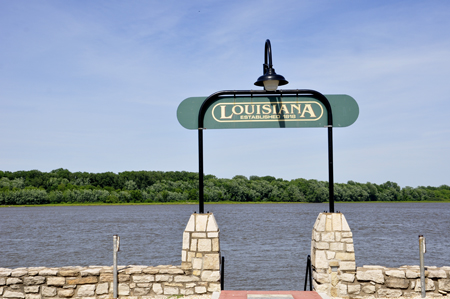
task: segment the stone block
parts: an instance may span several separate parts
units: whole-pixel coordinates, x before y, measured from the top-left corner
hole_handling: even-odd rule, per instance
[[[171,282],[173,278],[171,275],[156,275],[155,277],[155,281],[160,282]]]
[[[337,252],[336,255],[335,259],[342,261],[354,261],[355,259],[355,255],[354,253],[346,252]]]
[[[197,251],[197,247],[198,239],[191,239],[190,251],[194,252]]]
[[[327,231],[333,231],[332,224],[332,218],[331,214],[327,214],[326,216],[326,220],[325,229]]]
[[[194,232],[195,230],[195,214],[194,214],[190,216],[189,220],[185,229],[185,231],[190,232]]]
[[[140,288],[138,287],[133,290],[133,294],[136,296],[143,296],[147,295],[150,291],[150,288]]]
[[[190,233],[188,232],[184,232],[183,235],[182,249],[189,250],[190,240]]]
[[[219,292],[221,291],[221,287],[220,283],[210,283],[208,287],[208,292]]]
[[[99,295],[108,294],[109,290],[109,284],[107,283],[99,283],[97,286],[96,290],[96,294]]]
[[[208,252],[212,251],[212,248],[211,239],[198,239],[198,251],[203,252]]]
[[[5,289],[3,296],[5,298],[21,298],[21,299],[25,298],[25,294],[21,292],[6,290]]]
[[[196,214],[196,224],[195,231],[197,232],[206,231],[206,227],[208,218],[208,215],[206,214]]]
[[[57,288],[55,287],[51,287],[43,286],[42,289],[42,296],[47,297],[52,297],[56,296],[57,292]]]
[[[219,231],[217,223],[213,214],[210,214],[208,217],[207,229],[205,229],[209,232],[215,232]]]
[[[361,290],[361,286],[360,284],[356,284],[354,285],[348,285],[348,294],[359,294]]]
[[[325,273],[318,273],[314,271],[313,272],[313,277],[315,281],[321,284],[331,283],[330,282],[330,275]]]
[[[10,276],[10,275],[12,271],[6,268],[0,268],[0,277],[6,277]]]
[[[354,247],[353,243],[347,243],[346,246],[346,251],[349,252],[354,252]]]
[[[341,214],[339,213],[333,213],[332,216],[332,221],[333,231],[341,231],[342,229],[342,225]]]
[[[401,278],[391,277],[390,277],[386,279],[385,286],[389,288],[402,289],[407,289],[409,286],[409,280]]]
[[[172,267],[174,268],[167,269],[166,272],[168,274],[185,274],[183,270],[177,267]],[[161,273],[163,273],[162,271]]]
[[[153,292],[158,295],[163,294],[163,292],[162,285],[157,283],[155,283],[152,288]]]
[[[445,291],[446,292],[450,292],[450,279],[440,279],[438,283],[438,286],[439,290]]]
[[[335,240],[336,242],[340,242],[341,238],[341,232],[335,232]]]
[[[191,262],[192,260],[195,256],[195,252],[188,251],[190,252],[187,253],[187,262]]]
[[[182,262],[186,262],[187,260],[187,252],[186,250],[182,250],[181,254],[181,258]]]
[[[207,292],[207,290],[205,286],[198,286],[194,288],[195,295],[196,294],[203,294]]]
[[[373,281],[376,283],[384,283],[384,276],[382,270],[364,270],[366,271],[360,270],[358,268],[357,275],[357,279],[363,281]]]
[[[341,273],[339,277],[341,281],[353,283],[355,279],[355,275],[354,274],[346,273]]]
[[[205,254],[204,258],[203,259],[203,269],[208,270],[219,270],[220,268],[220,261],[219,254]]]
[[[58,274],[58,270],[54,269],[47,269],[49,268],[41,270],[39,272],[40,277],[41,276],[56,276]]]
[[[119,283],[118,286],[118,295],[123,296],[129,296],[130,294],[130,288],[128,284],[124,283]]]
[[[411,270],[407,269],[406,272],[406,278],[419,278],[420,276],[420,271],[416,270]]]
[[[327,293],[329,292],[330,284],[315,284],[314,286],[314,290],[319,293]]]
[[[60,277],[61,276],[68,277],[74,277],[79,275],[79,271],[74,269],[63,269],[59,270],[59,272]]]
[[[0,286],[2,286],[6,284],[6,278],[2,277],[0,277]]]
[[[84,270],[80,271],[80,273],[82,277],[89,276],[99,276],[100,274],[100,272],[101,268],[91,268]]]
[[[321,240],[327,242],[333,242],[335,241],[335,237],[334,232],[323,232],[325,233],[321,233]]]
[[[219,232],[208,232],[207,235],[208,238],[218,238],[219,236]]]
[[[23,280],[21,278],[17,278],[16,277],[12,278],[7,278],[6,281],[6,285],[10,285],[21,284],[23,283]],[[27,276],[26,278],[28,278]]]
[[[446,272],[443,270],[429,270],[428,278],[447,278]]]
[[[332,251],[326,251],[326,255],[328,260],[334,259],[336,254],[336,252]]]
[[[28,270],[24,269],[17,269],[12,271],[10,276],[13,277],[20,277],[24,276],[28,274]]]
[[[321,233],[316,231],[313,231],[313,240],[318,242],[319,241],[321,240]]]
[[[69,284],[79,285],[88,284],[94,284],[98,282],[98,277],[94,276],[88,276],[82,278],[74,277],[66,278],[66,283]],[[120,278],[120,275],[119,276]]]
[[[179,289],[176,287],[164,287],[164,295],[178,295],[179,293]]]
[[[146,266],[130,266],[125,269],[125,274],[141,274],[143,270],[143,268]]]
[[[204,232],[195,232],[190,235],[194,238],[206,238],[207,236],[208,235]]]
[[[25,286],[24,288],[24,292],[27,293],[39,293],[40,287],[41,286]]]
[[[343,251],[344,249],[344,245],[346,244],[342,243],[330,243],[330,247],[329,249],[333,251]]]
[[[180,283],[189,282],[193,282],[201,280],[198,278],[200,277],[195,276],[179,275],[174,277],[174,282],[182,282]]]
[[[336,285],[340,282],[339,281],[338,277],[337,272],[333,272],[330,274],[331,278],[331,285],[334,286],[338,286]]]
[[[220,280],[220,272],[218,271],[203,271],[201,274],[201,280],[205,282],[216,282]]]
[[[435,290],[435,286],[433,280],[426,278],[425,281],[425,290],[428,291],[433,291]],[[420,279],[417,279],[415,282],[414,291],[419,292],[421,292],[421,284]]]
[[[75,290],[73,289],[59,289],[58,292],[57,291],[59,297],[62,297],[67,298],[71,297],[75,294]]]
[[[65,282],[66,278],[64,277],[48,277],[47,280],[47,285],[52,286],[61,286],[65,285]]]
[[[158,274],[160,271],[161,270],[155,267],[147,267],[149,268],[144,268],[142,271],[143,273],[148,274]]]
[[[201,270],[203,265],[203,259],[201,258],[193,258],[192,261],[192,268],[196,270]]]
[[[402,293],[402,291],[401,290],[389,289],[382,288],[377,291],[378,297],[382,297],[391,298],[401,297]]]
[[[352,236],[352,232],[348,231],[344,231],[346,232],[341,232],[341,237],[344,238],[351,238]]]
[[[134,283],[146,283],[155,281],[155,279],[154,275],[133,275],[132,278]]]
[[[370,285],[366,285],[362,287],[362,291],[367,294],[371,294],[375,293],[376,289],[375,285],[374,285],[368,284]]]
[[[316,242],[315,245],[316,248],[319,249],[324,250],[329,249],[330,246],[329,243],[325,242]]]
[[[351,231],[347,221],[344,215],[345,214],[341,214],[342,227],[342,231],[350,232]]]
[[[329,266],[325,251],[316,250],[315,253],[315,258],[316,259],[312,260],[312,263],[315,268],[324,269],[328,269]]]
[[[356,267],[356,263],[355,262],[347,261],[343,261],[341,262],[340,263],[340,270],[343,271],[355,271]]]
[[[180,289],[180,294],[182,294],[186,296],[193,295],[194,293],[194,289],[192,288],[190,289]]]
[[[405,278],[406,276],[404,271],[402,270],[388,270],[384,272],[386,273],[385,274],[391,277],[398,278]]]
[[[46,278],[42,276],[35,276],[31,277],[24,277],[24,282],[23,280],[24,285],[36,285],[43,284],[46,280]]]
[[[39,294],[26,294],[25,297],[25,299],[42,299],[41,295]]]
[[[212,251],[216,251],[216,252],[220,251],[220,246],[219,239],[217,238],[213,238],[212,241]]]
[[[326,215],[322,213],[320,213],[316,221],[317,225],[314,226],[315,230],[319,232],[321,232],[325,231],[326,217]]]

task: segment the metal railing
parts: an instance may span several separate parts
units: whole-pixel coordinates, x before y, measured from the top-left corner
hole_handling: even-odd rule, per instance
[[[221,258],[221,270],[220,268],[221,274],[221,290],[224,290],[224,272],[225,262],[225,258],[223,255]]]
[[[309,254],[307,257],[307,262],[305,278],[304,291],[308,290],[307,289],[308,279],[309,277],[309,286],[310,286],[309,290],[312,291],[313,291],[312,278],[312,269],[311,258]]]

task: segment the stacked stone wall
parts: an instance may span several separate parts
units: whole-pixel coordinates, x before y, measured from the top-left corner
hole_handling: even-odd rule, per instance
[[[219,229],[213,214],[192,214],[183,234],[183,245],[181,257],[181,266],[163,265],[154,267],[150,266],[118,266],[118,294],[119,298],[145,299],[150,298],[162,299],[193,295],[209,295],[221,289]],[[39,267],[8,269],[0,267],[0,299],[16,298],[20,299],[61,298],[83,298],[100,299],[113,298],[113,267],[91,266],[89,267],[73,267],[51,268]]]
[[[415,297],[421,295],[420,270],[419,266],[403,266],[399,268],[388,268],[380,266],[365,266],[357,268],[356,279],[352,282],[348,284],[348,295],[353,298],[369,296],[382,297]],[[426,297],[437,297],[446,296],[450,291],[450,267],[426,267],[425,275]]]
[[[353,240],[353,236],[345,217],[342,213],[320,213],[313,227],[311,246],[311,259],[313,271],[313,285],[316,291],[325,293],[332,297],[355,298],[374,297],[378,298],[413,297],[420,297],[421,293],[420,274],[419,266],[403,266],[399,268],[388,268],[380,266],[365,266],[356,268]],[[425,267],[426,285],[426,297],[441,297],[450,295],[450,267]]]
[[[80,267],[46,268],[42,267],[10,269],[0,268],[0,298],[22,298],[27,299],[50,298],[79,298],[83,297],[100,298],[112,298],[113,292],[113,272],[112,267]],[[207,283],[203,282],[196,276],[190,275],[179,266],[159,266],[155,267],[143,266],[120,266],[118,273],[118,297],[125,297],[143,298],[147,297],[162,298],[172,295],[182,295],[207,294]]]

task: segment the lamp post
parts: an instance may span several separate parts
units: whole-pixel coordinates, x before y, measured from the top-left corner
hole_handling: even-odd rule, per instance
[[[203,180],[204,176],[203,171],[203,141],[204,117],[209,105],[221,97],[232,95],[237,96],[248,96],[252,97],[254,95],[267,96],[300,95],[307,95],[321,102],[325,107],[327,111],[328,147],[329,181],[329,212],[334,213],[334,188],[333,165],[333,150],[332,131],[333,121],[331,105],[327,98],[319,92],[313,90],[303,89],[276,90],[280,86],[288,84],[284,77],[276,73],[272,64],[272,54],[270,41],[266,39],[265,48],[265,60],[263,66],[263,73],[254,84],[257,86],[263,86],[265,90],[227,90],[214,93],[204,100],[200,108],[198,116],[198,134],[199,156],[199,213],[204,213],[204,185]]]

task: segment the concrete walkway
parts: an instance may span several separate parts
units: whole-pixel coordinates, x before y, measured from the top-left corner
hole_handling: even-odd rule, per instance
[[[220,292],[220,297],[217,299],[325,299],[318,293],[314,291],[242,291],[224,290]]]

